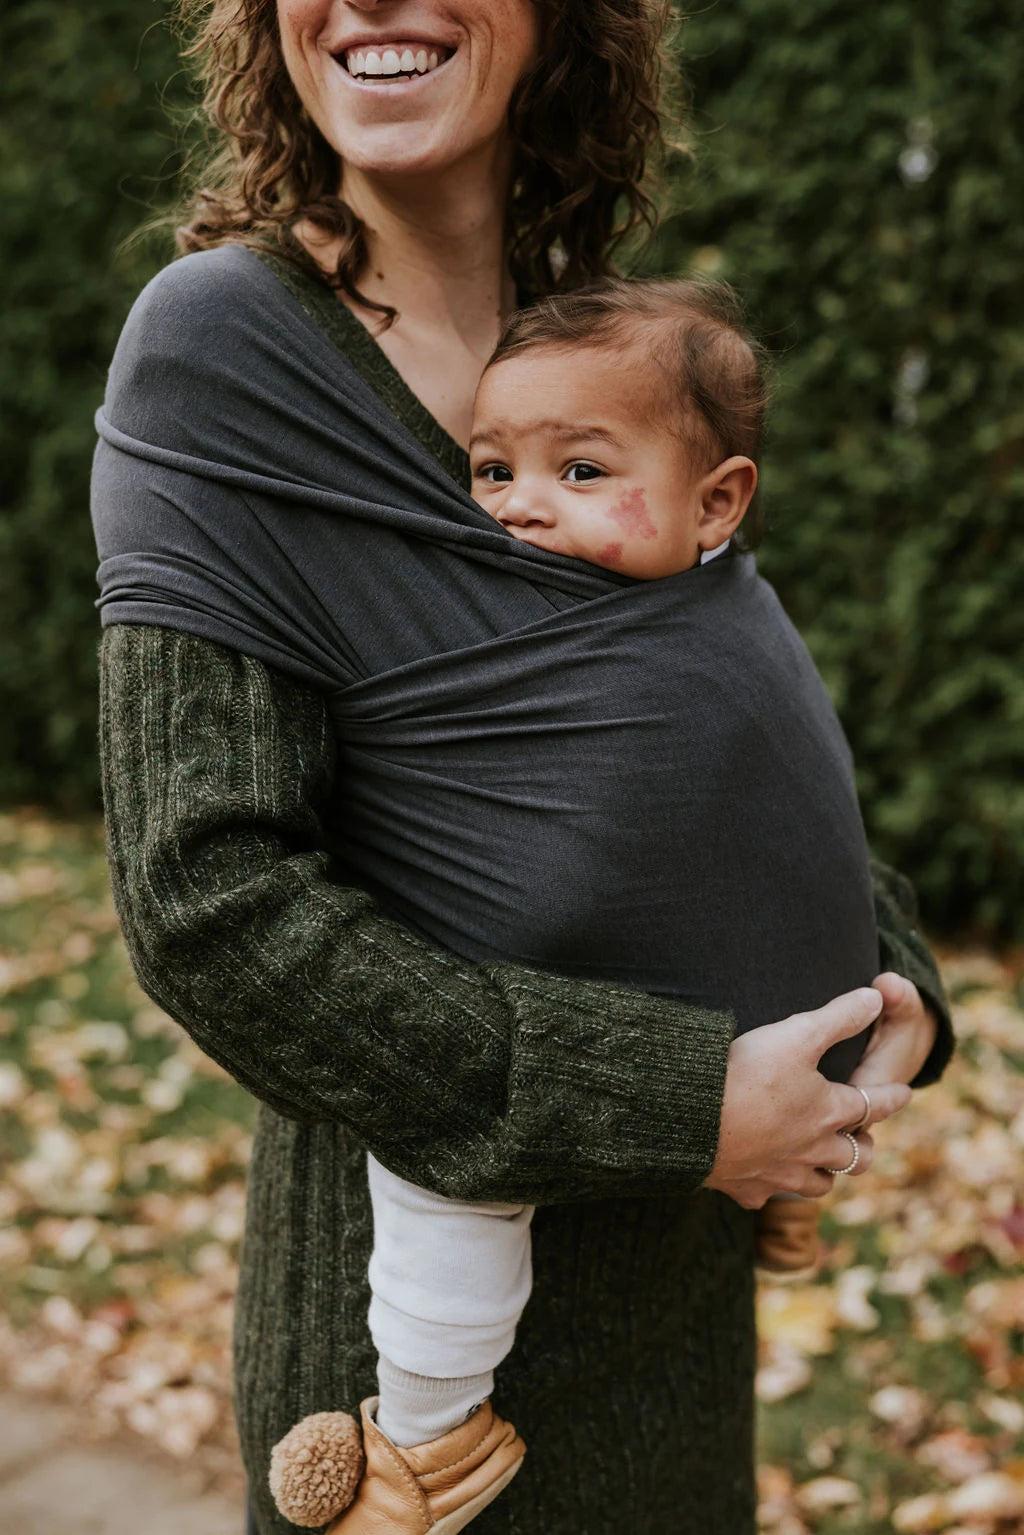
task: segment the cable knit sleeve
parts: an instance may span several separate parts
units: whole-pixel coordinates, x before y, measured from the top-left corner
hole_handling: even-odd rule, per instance
[[[638,992],[504,964],[471,965],[426,944],[349,884],[329,853],[335,744],[321,695],[249,657],[188,634],[149,626],[113,625],[103,638],[101,734],[108,845],[115,899],[135,970],[145,990],[250,1092],[284,1116],[306,1123],[339,1120],[349,1124],[383,1163],[404,1177],[450,1196],[538,1203],[650,1192],[686,1192],[700,1185],[714,1161],[733,1019]]]

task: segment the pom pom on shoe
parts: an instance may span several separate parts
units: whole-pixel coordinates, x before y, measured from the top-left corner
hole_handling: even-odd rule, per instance
[[[320,1412],[306,1417],[293,1427],[272,1449],[269,1477],[270,1488],[279,1512],[294,1525],[317,1528],[334,1519],[349,1506],[366,1466],[360,1426],[350,1414],[342,1412]]]

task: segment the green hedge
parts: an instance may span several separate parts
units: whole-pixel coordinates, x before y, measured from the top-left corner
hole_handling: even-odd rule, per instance
[[[696,103],[695,166],[657,250],[661,265],[692,265],[734,282],[779,360],[778,391],[764,479],[769,529],[761,559],[824,671],[855,749],[866,819],[876,850],[912,875],[934,926],[1024,938],[1024,222],[1020,210],[1024,175],[1024,6],[984,0],[896,0],[878,7],[841,0],[733,0],[710,8],[683,26],[688,75]]]
[[[731,0],[686,21],[682,36],[696,106],[695,163],[676,174],[678,211],[667,220],[650,265],[697,268],[733,280],[779,360],[778,394],[764,480],[769,529],[762,558],[825,672],[856,750],[868,827],[878,850],[914,876],[933,926],[1024,938],[1021,867],[1024,844],[1024,553],[1013,532],[1024,529],[1024,228],[1018,212],[1024,155],[1014,126],[1024,119],[1024,9],[980,0],[900,0],[874,9],[824,0]],[[93,557],[85,508],[93,413],[120,320],[158,254],[115,255],[118,243],[155,203],[174,164],[174,137],[160,111],[160,86],[177,74],[173,42],[165,28],[142,30],[167,12],[156,0],[94,0],[86,15],[28,0],[0,17],[5,106],[0,182],[7,227],[6,331],[0,370],[0,441],[7,512],[0,535],[0,653],[9,744],[0,758],[0,797],[80,804],[95,799]]]
[[[94,436],[92,416],[102,397],[107,365],[128,306],[160,259],[118,254],[118,247],[163,196],[161,178],[176,168],[174,135],[161,104],[161,91],[177,70],[175,43],[164,25],[167,5],[150,0],[89,0],[88,6],[55,6],[43,0],[21,0],[0,11],[0,200],[4,232],[3,312],[0,326],[0,702],[5,729],[0,754],[0,796],[4,801],[47,800],[69,808],[96,800],[95,704],[96,676],[95,556],[88,519],[88,482]]]

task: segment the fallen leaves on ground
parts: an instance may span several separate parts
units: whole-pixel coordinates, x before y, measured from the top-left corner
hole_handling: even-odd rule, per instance
[[[66,825],[28,813],[0,818],[0,1164],[0,1372],[13,1387],[55,1395],[82,1408],[82,1433],[102,1437],[129,1429],[202,1474],[202,1481],[240,1493],[242,1479],[230,1395],[230,1340],[253,1106],[251,1100],[140,992],[131,974],[109,897],[100,830],[95,824]]]
[[[80,1405],[90,1433],[103,1435],[132,1430],[227,1489],[241,1484],[230,1397],[230,1332],[253,1105],[139,990],[130,972],[109,897],[99,827],[25,813],[0,817],[0,1299],[0,1372],[16,1387],[53,1394]],[[769,1535],[881,1535],[892,1530],[967,1535],[1018,1535],[1024,1532],[1024,1037],[1018,966],[979,953],[949,953],[943,962],[962,1046],[946,1077],[878,1130],[876,1164],[865,1178],[840,1179],[823,1217],[823,1261],[813,1279],[762,1279],[759,1287],[760,1527]]]
[[[938,1531],[950,1535],[1020,1535],[1024,1530],[1024,1037],[1019,966],[974,952],[945,955],[944,978],[952,996],[960,1050],[941,1082],[915,1095],[910,1107],[877,1129],[875,1166],[864,1178],[836,1180],[835,1193],[824,1204],[822,1262],[814,1279],[762,1279],[759,1289],[762,1529],[777,1535],[800,1535],[800,1531]],[[844,1504],[850,1486],[861,1496]]]

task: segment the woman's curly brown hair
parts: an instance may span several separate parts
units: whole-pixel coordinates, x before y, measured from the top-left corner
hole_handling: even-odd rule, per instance
[[[508,213],[510,271],[520,291],[536,296],[572,289],[614,271],[611,256],[631,233],[655,228],[654,177],[669,146],[662,124],[677,88],[665,44],[672,0],[532,0],[545,12],[541,56],[520,82],[510,104],[509,119],[516,150]],[[191,40],[184,56],[197,62],[212,139],[176,242],[183,253],[234,241],[277,249],[322,278],[323,274],[288,235],[300,217],[343,239],[331,286],[393,320],[396,311],[367,299],[357,288],[368,257],[364,225],[338,196],[339,159],[305,111],[285,67],[279,39],[276,0],[179,0],[179,15]]]

